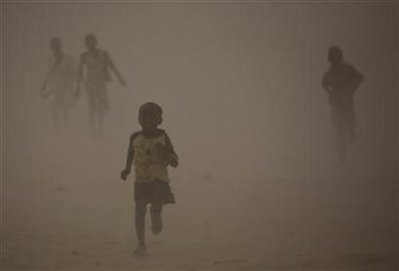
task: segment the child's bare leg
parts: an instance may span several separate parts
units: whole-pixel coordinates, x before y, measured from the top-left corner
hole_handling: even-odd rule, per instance
[[[54,103],[53,102],[51,110],[52,112],[52,117],[55,129],[55,131],[57,134],[60,133],[61,128],[60,130],[59,115],[59,110],[58,106]]]
[[[97,98],[98,118],[98,127],[97,125],[98,130],[98,134],[101,136],[103,132],[103,129],[104,123],[108,109],[108,101],[107,97],[106,86],[102,86],[98,91]]]
[[[156,204],[152,203],[150,208],[151,218],[152,225],[151,226],[152,232],[155,234],[159,234],[162,230],[163,226],[162,217],[162,204]]]
[[[89,122],[90,127],[93,138],[94,137],[96,133],[96,122],[97,108],[97,104],[95,96],[90,92],[88,90],[87,94],[88,104]]]
[[[347,141],[345,133],[344,127],[342,127],[336,131],[337,148],[339,157],[341,163],[344,163],[346,159],[347,151]]]
[[[350,143],[353,143],[356,139],[358,135],[356,129],[356,119],[355,112],[348,112],[348,121],[349,139]]]
[[[105,109],[101,109],[98,114],[98,124],[97,129],[98,129],[97,133],[101,136],[103,133],[103,128],[105,117],[105,112],[103,110]]]
[[[135,224],[136,232],[139,243],[139,248],[145,249],[145,220],[146,208],[146,204],[147,203],[138,201],[137,203],[136,201],[135,214]]]

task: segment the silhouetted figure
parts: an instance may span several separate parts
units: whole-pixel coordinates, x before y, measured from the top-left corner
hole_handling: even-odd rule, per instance
[[[129,143],[126,165],[120,176],[124,181],[130,173],[132,164],[134,162],[135,172],[135,183],[134,187],[135,209],[135,224],[139,245],[135,252],[137,254],[142,254],[146,252],[145,237],[145,216],[148,203],[150,204],[151,223],[152,221],[151,229],[154,234],[159,234],[162,230],[163,225],[161,216],[163,205],[168,204],[175,203],[174,197],[170,189],[167,166],[177,167],[178,163],[178,158],[175,152],[170,139],[164,130],[157,128],[162,122],[162,110],[160,106],[154,103],[146,103],[139,108],[139,120],[142,130],[131,135]]]
[[[363,75],[357,71],[355,69],[352,65],[344,62],[342,50],[338,47],[334,46],[328,50],[328,59],[331,65],[329,70],[324,75],[322,81],[322,85],[328,94],[328,100],[331,107],[331,112],[332,122],[336,135],[337,147],[340,159],[343,163],[345,161],[347,152],[349,146],[357,137],[355,112],[354,103],[354,94],[357,89],[363,80]]]
[[[62,44],[60,38],[55,37],[50,40],[49,44],[52,54],[49,60],[49,66],[47,75],[40,90],[40,93],[43,98],[51,100],[51,109],[54,125],[56,132],[61,132],[66,127],[70,112],[74,105],[74,89],[76,81],[77,71],[77,64],[71,56],[62,51]]]
[[[80,84],[84,76],[84,83],[88,101],[89,113],[89,120],[93,136],[98,134],[102,134],[102,130],[105,117],[109,109],[109,105],[107,89],[107,82],[111,81],[110,71],[113,72],[122,86],[126,85],[124,80],[112,60],[108,52],[97,47],[97,39],[92,33],[85,36],[84,40],[87,51],[81,54],[80,60],[76,96],[80,97]]]

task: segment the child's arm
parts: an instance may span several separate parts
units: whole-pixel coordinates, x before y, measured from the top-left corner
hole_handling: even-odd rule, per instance
[[[329,79],[330,79],[327,73],[325,73],[322,79],[322,86],[330,95],[332,91],[331,88],[331,84]]]
[[[173,167],[177,167],[178,165],[178,157],[174,150],[173,145],[169,137],[166,135],[165,147],[167,155],[169,159],[169,164]]]
[[[127,156],[126,163],[125,167],[121,174],[121,179],[125,181],[127,177],[130,173],[131,172],[131,168],[134,158],[134,150],[133,143],[134,139],[136,136],[136,134],[132,134],[134,135],[130,136],[128,150]]]
[[[122,86],[126,86],[126,83],[119,71],[116,67],[113,61],[108,53],[109,52],[105,52],[108,65],[112,72],[117,76],[118,80]]]
[[[351,79],[349,85],[353,92],[355,92],[363,81],[364,79],[364,75],[359,72],[352,66],[350,66],[351,70],[351,75],[352,73]]]
[[[46,98],[50,95],[48,94],[46,94],[45,91],[47,87],[48,81],[49,78],[47,76],[43,81],[41,88],[40,87],[39,92],[42,98]]]

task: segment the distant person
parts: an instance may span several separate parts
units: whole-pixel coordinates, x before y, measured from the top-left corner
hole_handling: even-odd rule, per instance
[[[147,208],[147,204],[151,204],[150,207],[151,220],[152,224],[151,229],[154,234],[158,234],[163,230],[162,215],[161,217],[163,205],[175,203],[175,200],[170,188],[167,167],[170,165],[177,168],[178,162],[178,158],[175,152],[170,139],[164,130],[157,128],[162,122],[162,110],[160,106],[154,103],[146,103],[139,108],[139,120],[142,130],[131,135],[128,149],[126,165],[121,174],[122,180],[126,180],[127,176],[130,174],[132,163],[134,163],[135,173],[134,195],[135,201],[135,224],[139,244],[134,253],[140,255],[146,253],[145,234],[145,216]]]
[[[51,101],[51,113],[56,133],[62,132],[67,125],[70,112],[74,106],[74,91],[77,73],[77,64],[71,56],[63,52],[61,38],[55,37],[50,40],[49,45],[50,49],[52,52],[49,60],[48,71],[46,76],[40,89],[40,94],[43,98]]]
[[[357,71],[353,66],[345,62],[344,63],[342,50],[338,46],[329,47],[328,55],[328,59],[330,63],[330,68],[324,75],[322,79],[322,85],[328,94],[328,100],[331,107],[331,111],[332,123],[335,131],[338,151],[340,160],[344,162],[346,158],[348,147],[357,137],[355,112],[354,103],[354,94],[362,82],[363,80],[363,75]]]
[[[83,77],[85,78],[84,83],[88,101],[89,113],[89,120],[93,137],[100,134],[101,136],[105,117],[109,110],[109,105],[107,89],[107,82],[111,81],[110,71],[113,72],[122,86],[127,85],[112,60],[108,52],[97,47],[97,38],[92,34],[87,34],[84,39],[84,41],[87,51],[81,54],[79,68],[76,94],[78,98],[80,95],[80,84]]]

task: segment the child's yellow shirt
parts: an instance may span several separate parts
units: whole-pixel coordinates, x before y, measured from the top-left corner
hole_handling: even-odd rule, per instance
[[[166,134],[164,133],[156,137],[152,138],[145,138],[141,133],[136,136],[133,142],[134,154],[134,161],[133,159],[135,170],[136,182],[147,182],[151,181],[158,180],[169,182],[167,166],[168,166],[168,163],[162,160],[162,158],[159,154],[157,145],[159,144],[165,147],[166,143]]]

